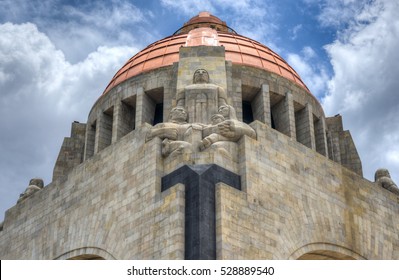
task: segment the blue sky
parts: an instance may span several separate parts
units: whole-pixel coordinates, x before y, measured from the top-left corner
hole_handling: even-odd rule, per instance
[[[399,22],[399,3],[395,0],[211,0],[194,1],[172,0],[118,0],[96,1],[29,0],[0,0],[0,210],[0,221],[6,209],[15,205],[19,195],[27,186],[30,178],[42,177],[46,184],[51,183],[52,170],[64,137],[70,136],[70,126],[73,121],[85,122],[91,106],[100,95],[112,77],[125,61],[149,44],[172,34],[192,17],[205,10],[219,17],[240,34],[254,39],[270,47],[288,61],[300,75],[312,92],[322,104],[328,117],[339,113],[343,116],[345,128],[351,131],[363,164],[364,177],[372,181],[375,170],[380,167],[388,167],[394,180],[399,183]]]

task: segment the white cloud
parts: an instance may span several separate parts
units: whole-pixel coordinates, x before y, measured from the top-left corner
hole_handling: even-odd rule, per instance
[[[215,7],[212,5],[212,1],[207,0],[199,1],[195,1],[173,0],[161,0],[161,4],[165,7],[172,9],[185,15],[192,16],[197,14],[202,11],[206,11],[213,12],[215,11]]]
[[[305,46],[302,50],[300,54],[289,53],[287,56],[287,62],[295,69],[309,89],[315,96],[319,98],[325,95],[327,90],[327,82],[329,78],[326,70],[324,66],[318,60],[316,52],[309,46]]]
[[[65,6],[64,10],[66,14],[70,17],[75,18],[79,22],[85,22],[89,24],[89,26],[95,26],[99,28],[104,28],[110,30],[118,30],[124,25],[128,25],[140,22],[142,22],[146,20],[144,13],[134,5],[127,1],[118,1],[114,0],[110,2],[97,2],[93,3],[88,7],[84,9],[80,7],[72,6]]]
[[[29,179],[37,176],[45,178],[45,184],[51,181],[53,167],[63,138],[69,136],[71,122],[75,120],[85,122],[91,106],[100,95],[119,67],[130,57],[137,52],[136,48],[123,46],[117,47],[99,47],[80,62],[73,64],[67,61],[62,51],[56,48],[53,42],[32,23],[20,24],[7,23],[0,25],[0,84],[1,91],[0,96],[0,129],[1,133],[0,142],[0,168],[1,172],[0,181],[0,203],[2,212],[13,205],[19,195],[27,186]]]
[[[82,1],[78,4],[53,0],[44,1],[38,0],[25,1],[21,0],[5,0],[0,2],[0,20],[16,23],[32,22],[42,30],[49,38],[57,49],[61,50],[66,58],[69,62],[76,63],[86,58],[89,53],[96,51],[97,47],[102,45],[113,46],[124,45],[129,44],[134,45],[143,44],[142,47],[146,44],[154,41],[157,34],[155,30],[147,30],[142,27],[152,24],[154,14],[144,9],[140,9],[128,0],[118,0],[98,1],[90,2]]]
[[[330,93],[323,101],[324,107],[327,114],[342,113],[346,128],[351,130],[361,157],[365,167],[364,172],[365,177],[372,179],[376,169],[380,167],[387,167],[398,183],[399,179],[398,143],[399,137],[399,97],[397,93],[399,86],[399,51],[399,20],[397,16],[399,12],[399,5],[398,1],[380,0],[371,2],[353,16],[357,19],[361,19],[351,25],[343,31],[337,41],[327,46],[327,50],[335,73],[329,84]]]
[[[298,38],[298,33],[302,30],[303,26],[302,24],[297,24],[299,25],[294,26],[292,30],[292,33],[291,40],[296,40],[297,36]]]
[[[363,21],[362,16],[366,14],[375,14],[375,10],[380,8],[380,6],[375,4],[380,1],[378,0],[302,0],[305,4],[313,6],[317,6],[320,10],[320,14],[316,15],[318,20],[323,27],[343,28],[349,25]]]
[[[266,42],[267,45],[274,46],[271,42],[272,35],[276,31],[277,27],[273,22],[276,15],[272,1],[256,0],[239,0],[235,1],[223,0],[217,0],[211,1],[207,0],[203,1],[167,0],[162,0],[161,3],[164,7],[175,10],[174,11],[190,17],[197,15],[201,11],[207,11],[227,22],[227,24],[239,33],[256,40]],[[267,21],[263,20],[268,17]]]

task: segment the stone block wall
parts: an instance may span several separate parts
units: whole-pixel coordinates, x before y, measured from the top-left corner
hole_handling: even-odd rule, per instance
[[[362,167],[360,158],[353,140],[349,131],[343,130],[342,117],[343,116],[337,115],[333,117],[326,118],[327,134],[327,138],[329,153],[329,158],[335,161],[352,170],[358,174],[362,176]]]
[[[224,183],[217,184],[215,198],[216,255],[217,259],[289,259],[306,258],[399,259],[399,224],[395,222],[399,212],[399,199],[397,195],[384,189],[266,125],[256,121],[252,125],[257,131],[257,140],[244,136],[237,145],[238,160],[221,155],[218,149],[194,155],[189,162],[193,164],[208,164],[223,157],[223,167],[241,176],[241,190],[232,188]],[[110,259],[183,259],[185,255],[185,185],[179,184],[161,192],[161,178],[174,170],[172,165],[179,166],[180,159],[163,159],[161,155],[161,140],[157,138],[145,143],[143,137],[149,127],[142,126],[101,151],[88,160],[72,169],[68,176],[52,183],[7,211],[3,229],[0,233],[0,259],[57,259],[90,257]]]
[[[55,181],[6,212],[3,231],[0,232],[0,259],[57,259],[72,258],[80,254],[93,254],[106,259],[182,259],[184,255],[184,188],[177,185],[164,192],[160,192],[160,180],[162,176],[162,166],[159,162],[160,158],[160,140],[156,139],[145,144],[142,135],[146,134],[146,126],[142,128],[128,134],[115,144],[104,149],[82,164],[76,167],[62,180]],[[88,247],[90,250],[81,250]]]
[[[83,160],[85,140],[86,124],[74,122],[71,128],[71,136],[64,138],[61,148],[54,167],[53,174],[53,181],[67,175],[71,170],[71,169],[80,164]]]
[[[342,166],[307,148],[288,137],[256,121],[253,125],[257,129],[258,141],[245,137],[240,141],[240,157],[244,158],[242,168],[243,191],[239,191],[220,184],[217,190],[217,221],[218,259],[287,259],[308,258],[312,252],[314,257],[326,258],[373,259],[399,259],[399,224],[395,222],[399,212],[399,199],[397,195],[384,189]]]

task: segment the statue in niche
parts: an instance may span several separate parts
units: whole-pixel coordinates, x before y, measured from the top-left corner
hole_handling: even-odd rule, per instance
[[[212,115],[217,113],[218,107],[227,104],[227,96],[225,90],[220,86],[210,83],[209,73],[204,69],[198,69],[194,72],[193,79],[193,84],[187,86],[177,94],[176,98],[177,106],[185,107],[188,111],[190,121],[194,123],[201,123],[205,124],[209,123]]]
[[[183,107],[178,106],[172,109],[170,113],[168,122],[164,123],[160,123],[154,126],[147,134],[146,138],[146,142],[151,140],[155,137],[163,138],[162,147],[162,155],[165,157],[170,155],[173,153],[181,153],[185,150],[191,150],[193,145],[186,140],[190,138],[193,128],[201,130],[203,128],[197,125],[188,123],[188,115],[186,111]]]
[[[391,178],[390,174],[388,170],[384,168],[381,168],[377,170],[375,174],[375,182],[381,186],[382,187],[390,191],[397,193],[399,193],[399,189],[396,184],[395,184]]]
[[[213,144],[217,142],[224,141],[237,142],[244,134],[252,138],[256,138],[256,133],[254,129],[248,125],[238,120],[236,116],[235,110],[232,106],[228,105],[223,105],[219,107],[219,114],[212,115],[212,124],[208,126],[203,128],[203,138],[199,145],[200,150],[204,150],[209,147]]]
[[[20,194],[20,196],[17,202],[17,204],[21,202],[34,193],[44,188],[44,183],[42,179],[38,178],[34,178],[30,180],[29,185],[24,192],[25,193]]]

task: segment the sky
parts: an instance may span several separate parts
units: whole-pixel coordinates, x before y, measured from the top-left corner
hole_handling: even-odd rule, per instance
[[[208,11],[223,20],[238,33],[256,40],[266,45],[282,56],[299,74],[312,93],[318,98],[327,116],[343,115],[344,129],[350,130],[362,162],[364,177],[373,182],[375,170],[382,167],[388,168],[394,181],[399,185],[399,16],[399,0],[192,0],[108,0],[104,1],[72,0],[0,0],[0,222],[4,217],[4,212],[15,205],[20,193],[24,192],[31,178],[42,177],[46,186],[51,182],[53,168],[64,137],[70,137],[71,122],[78,121],[84,123],[93,104],[102,93],[113,76],[129,58],[148,45],[172,34],[191,18],[201,11]]]

